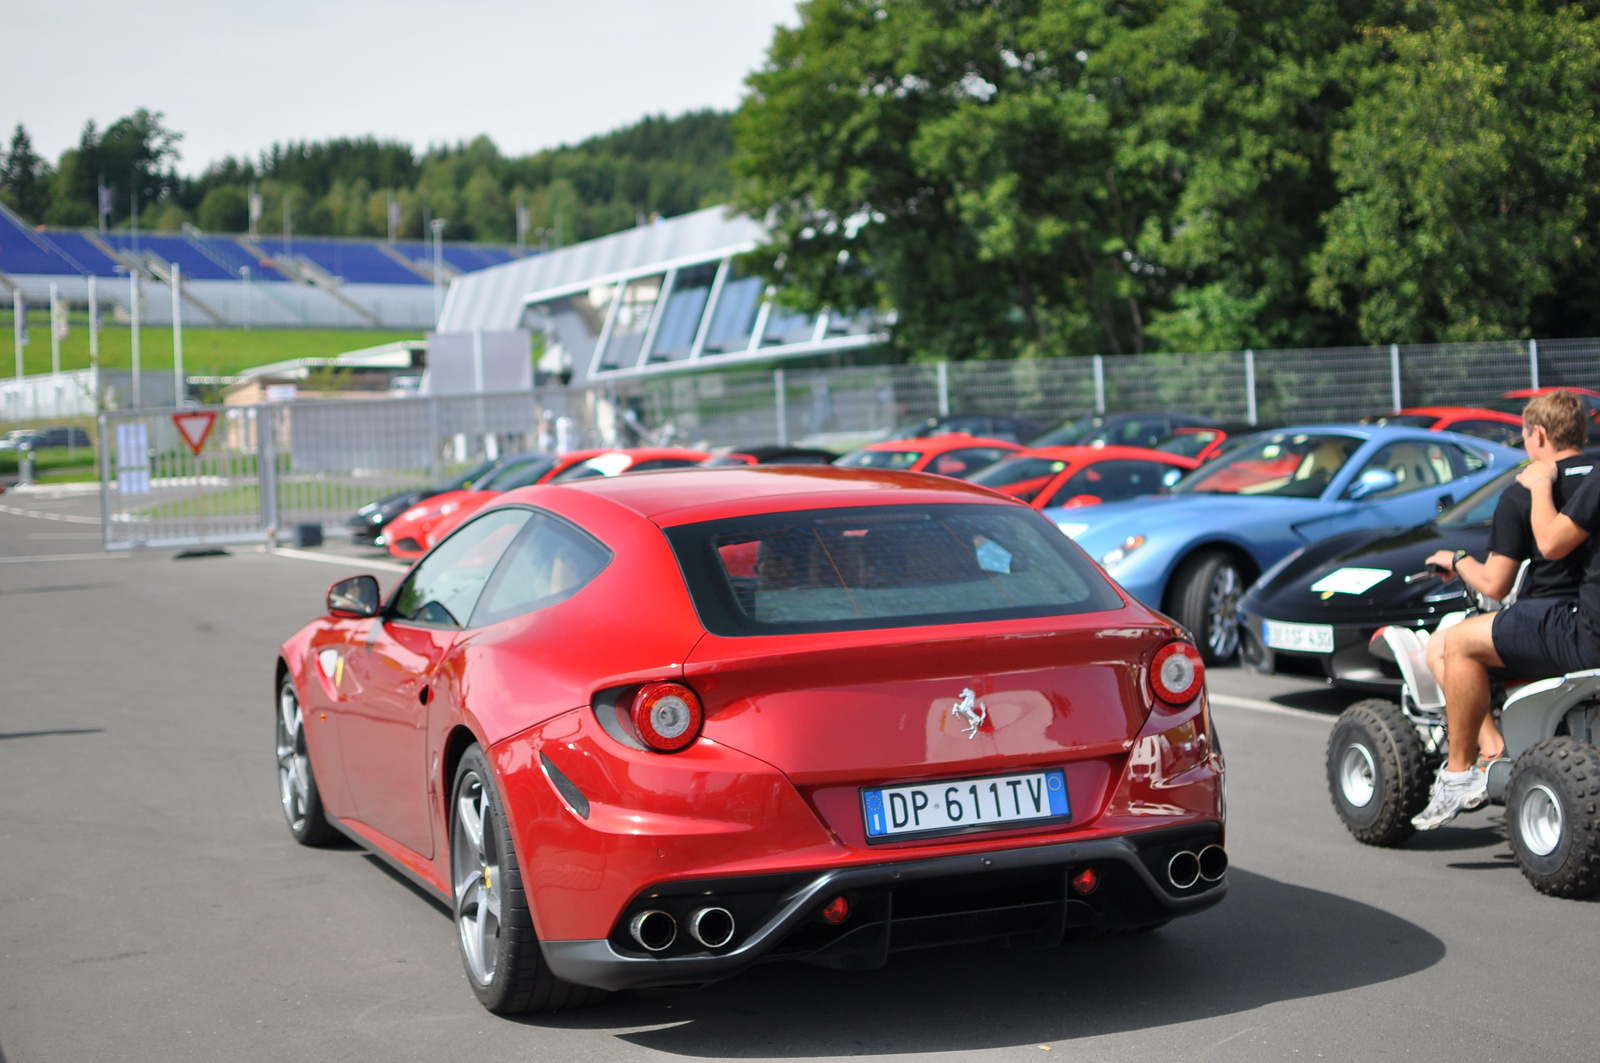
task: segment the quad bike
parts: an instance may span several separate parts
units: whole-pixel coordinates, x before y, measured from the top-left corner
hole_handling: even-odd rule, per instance
[[[1557,897],[1586,897],[1600,890],[1600,675],[1600,668],[1535,681],[1494,683],[1491,705],[1506,743],[1505,756],[1489,765],[1488,798],[1506,807],[1505,828],[1515,861],[1534,888]],[[1394,626],[1381,628],[1372,636],[1370,651],[1397,664],[1403,679],[1399,702],[1375,697],[1356,702],[1340,715],[1330,737],[1326,763],[1329,788],[1336,812],[1355,839],[1374,846],[1397,846],[1416,832],[1410,820],[1428,804],[1431,784],[1448,748],[1443,694],[1426,664],[1426,643],[1452,625],[1499,604],[1480,597],[1477,609],[1444,616],[1434,633]]]

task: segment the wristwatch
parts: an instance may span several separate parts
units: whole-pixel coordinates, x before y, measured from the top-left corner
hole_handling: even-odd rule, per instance
[[[1469,552],[1464,549],[1456,549],[1453,554],[1452,567],[1458,569],[1462,559],[1470,556]]]

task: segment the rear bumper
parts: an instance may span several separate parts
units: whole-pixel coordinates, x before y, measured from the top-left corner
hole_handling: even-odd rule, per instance
[[[609,938],[541,942],[551,972],[574,983],[612,990],[715,982],[763,960],[796,959],[831,967],[865,969],[883,965],[891,951],[986,940],[1034,946],[1051,946],[1075,928],[1153,925],[1211,907],[1226,895],[1226,878],[1177,889],[1166,879],[1165,868],[1174,854],[1221,842],[1222,823],[1208,822],[1115,837],[794,874],[727,880],[682,880],[644,891],[624,912]],[[708,905],[727,907],[743,925],[724,949],[707,949],[681,936],[678,944],[658,955],[649,955],[628,937],[626,928],[636,912],[655,908],[673,913],[682,927],[691,909]],[[851,917],[838,927],[822,921],[821,909],[840,894],[851,898]],[[1068,885],[1073,874],[1095,868],[1100,883],[1089,895],[1079,895]]]

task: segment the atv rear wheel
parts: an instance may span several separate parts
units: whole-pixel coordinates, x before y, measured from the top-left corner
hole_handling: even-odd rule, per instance
[[[1581,898],[1600,892],[1600,750],[1576,737],[1561,736],[1546,739],[1529,748],[1514,764],[1507,794],[1505,822],[1513,854],[1526,879],[1539,891],[1557,897]]]
[[[1416,832],[1410,819],[1426,806],[1439,758],[1428,753],[1416,729],[1395,702],[1376,698],[1362,700],[1348,707],[1335,724],[1328,745],[1326,767],[1329,790],[1337,815],[1357,841],[1376,846],[1396,846]]]

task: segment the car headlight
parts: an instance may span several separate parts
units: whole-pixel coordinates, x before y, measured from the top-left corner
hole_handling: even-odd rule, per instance
[[[1067,537],[1075,539],[1076,536],[1087,530],[1089,526],[1087,523],[1075,522],[1057,522],[1058,529]]]
[[[1136,550],[1146,543],[1146,538],[1141,535],[1134,535],[1127,538],[1117,547],[1105,554],[1101,560],[1102,566],[1107,567],[1115,566],[1123,561]]]
[[[379,524],[383,523],[384,515],[382,512],[377,512],[370,515],[370,520],[372,523]]]

